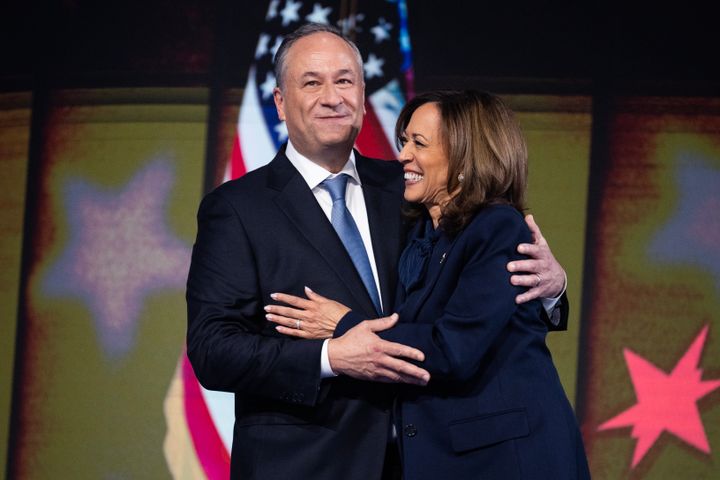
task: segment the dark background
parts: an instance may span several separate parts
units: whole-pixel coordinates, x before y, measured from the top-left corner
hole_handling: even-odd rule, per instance
[[[718,39],[716,19],[709,2],[679,2],[664,6],[659,2],[553,2],[533,0],[431,2],[409,0],[408,5],[417,90],[480,84],[494,91],[536,93],[604,93],[664,95],[716,95],[719,90]],[[74,87],[153,85],[177,86],[200,85],[242,87],[267,7],[265,1],[135,0],[68,0],[49,2],[6,1],[0,25],[0,41],[4,52],[0,68],[0,90],[29,90],[37,86]],[[345,8],[362,8],[363,1],[345,1]]]

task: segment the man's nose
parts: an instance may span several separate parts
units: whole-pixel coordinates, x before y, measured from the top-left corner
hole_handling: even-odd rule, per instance
[[[332,83],[328,83],[323,86],[321,94],[320,100],[323,105],[326,105],[331,107],[335,107],[343,103],[343,98],[338,89],[336,85]]]

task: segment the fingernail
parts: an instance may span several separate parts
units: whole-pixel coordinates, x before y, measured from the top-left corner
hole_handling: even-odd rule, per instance
[[[270,314],[266,314],[265,316],[267,320],[271,320],[273,316]]]
[[[267,305],[265,307],[264,305],[264,310],[269,312],[270,310],[271,312],[271,306]]]
[[[272,293],[271,292],[270,297],[273,299],[277,299],[277,293]]]
[[[306,286],[304,287],[306,291],[313,293],[314,293],[313,290],[310,289],[310,287]]]

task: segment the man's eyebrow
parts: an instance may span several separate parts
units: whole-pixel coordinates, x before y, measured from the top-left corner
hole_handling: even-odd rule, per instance
[[[312,77],[318,77],[321,75],[317,72],[313,71],[306,71],[308,72],[304,72],[301,76],[301,78]]]
[[[354,75],[355,73],[355,71],[351,69],[342,69],[337,72],[335,72],[339,75],[343,75],[350,74]]]
[[[355,74],[355,71],[351,69],[341,69],[333,73],[333,75],[340,76],[350,74],[352,75]],[[319,72],[315,71],[306,71],[301,74],[301,78],[310,77],[320,77],[321,75]]]

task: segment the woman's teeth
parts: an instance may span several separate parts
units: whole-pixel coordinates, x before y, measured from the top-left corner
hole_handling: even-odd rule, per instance
[[[411,172],[405,172],[404,174],[404,178],[406,181],[410,181],[417,182],[423,179],[423,175]]]

